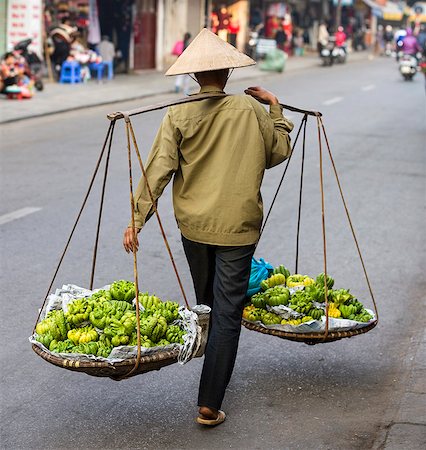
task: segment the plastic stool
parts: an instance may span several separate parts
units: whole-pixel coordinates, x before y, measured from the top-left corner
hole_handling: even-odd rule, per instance
[[[61,68],[60,78],[59,82],[62,83],[72,83],[72,84],[81,82],[81,67],[79,63],[75,61],[64,61]]]
[[[97,73],[97,80],[99,81],[103,78],[104,68],[107,68],[108,72],[107,73],[108,80],[109,80],[113,79],[114,75],[113,66],[113,61],[108,61],[110,62],[92,63],[89,66],[91,71],[96,71]]]
[[[97,74],[97,78],[98,82],[102,80],[103,77],[103,73],[105,64],[102,62],[98,63],[90,63],[89,66],[90,71],[96,72]]]
[[[114,79],[113,78],[114,76],[113,61],[107,61],[109,62],[104,62],[104,64],[108,69],[108,80]]]

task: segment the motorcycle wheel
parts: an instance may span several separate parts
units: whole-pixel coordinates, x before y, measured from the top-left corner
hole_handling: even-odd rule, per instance
[[[412,81],[413,79],[413,75],[411,74],[404,74],[403,76],[405,81]]]
[[[41,80],[37,80],[34,85],[37,91],[42,91],[44,89],[44,85],[42,81]]]

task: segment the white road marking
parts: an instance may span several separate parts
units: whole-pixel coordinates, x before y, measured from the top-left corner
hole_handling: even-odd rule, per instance
[[[0,216],[0,225],[2,225],[9,222],[14,220],[19,219],[28,215],[36,212],[41,210],[41,208],[37,207],[27,207]]]
[[[337,103],[343,100],[343,97],[335,97],[333,98],[332,98],[323,102],[322,104],[327,106],[330,105]]]
[[[375,85],[373,84],[369,85],[367,85],[361,88],[361,90],[365,92],[375,89]]]

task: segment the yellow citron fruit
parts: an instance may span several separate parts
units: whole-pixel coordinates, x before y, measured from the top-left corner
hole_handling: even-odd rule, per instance
[[[328,308],[328,313],[329,317],[338,318],[341,316],[341,313],[334,303],[329,303]]]
[[[306,277],[303,282],[304,287],[305,286],[309,286],[315,283],[315,282],[312,278],[308,277]]]

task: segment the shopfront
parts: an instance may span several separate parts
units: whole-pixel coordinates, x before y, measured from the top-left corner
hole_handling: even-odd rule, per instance
[[[210,29],[221,38],[226,41],[237,47],[239,50],[244,51],[245,45],[248,35],[248,28],[250,9],[249,0],[241,0],[237,1],[212,1],[210,5]]]
[[[45,0],[45,22],[47,30],[65,21],[79,29],[80,38],[84,44],[93,47],[98,44],[102,36],[106,35],[114,43],[116,51],[116,64],[115,69],[116,73],[127,72],[132,69],[137,70],[156,68],[156,40],[157,18],[157,0],[72,0],[68,1],[52,0]]]

